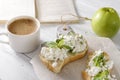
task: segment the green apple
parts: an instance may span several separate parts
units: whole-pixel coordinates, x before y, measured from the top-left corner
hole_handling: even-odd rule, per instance
[[[103,7],[105,8],[102,8],[97,11],[96,12],[93,16],[92,19],[92,28],[95,33],[100,36],[106,37],[110,37],[110,38],[114,36],[119,30],[120,23],[120,19],[118,13],[116,12],[117,11],[112,8],[108,7]]]

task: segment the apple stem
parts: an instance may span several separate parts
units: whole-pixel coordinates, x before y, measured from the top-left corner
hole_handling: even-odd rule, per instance
[[[71,14],[69,14],[80,19],[89,20],[91,21],[92,19],[85,17],[78,16]]]
[[[85,17],[80,17],[83,18],[86,20],[90,20],[91,22],[92,19]]]
[[[77,19],[80,19],[92,21],[93,20],[87,17],[83,17],[72,14],[66,14],[69,15],[79,18]],[[62,15],[61,18],[61,23],[65,24],[64,25],[64,29],[66,29],[66,25],[72,23],[72,21],[66,23],[65,21],[64,23],[63,17],[66,15]]]

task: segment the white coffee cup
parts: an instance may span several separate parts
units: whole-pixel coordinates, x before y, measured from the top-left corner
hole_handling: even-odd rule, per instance
[[[20,16],[13,18],[7,22],[5,26],[7,31],[7,33],[0,33],[0,35],[7,35],[9,39],[9,43],[8,41],[9,44],[13,49],[14,50],[19,53],[28,53],[36,49],[40,44],[40,23],[36,18],[28,16]],[[8,28],[11,23],[17,20],[19,20],[20,19],[29,19],[34,21],[36,25],[37,29],[36,27],[35,31],[29,34],[24,35],[20,35],[14,34],[11,32],[10,32]],[[1,41],[3,43],[7,43],[2,41]]]

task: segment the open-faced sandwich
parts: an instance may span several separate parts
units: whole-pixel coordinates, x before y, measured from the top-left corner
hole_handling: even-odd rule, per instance
[[[85,55],[88,49],[88,47],[87,43],[85,39],[82,35],[74,33],[75,32],[71,31],[66,34],[62,35],[62,34],[58,36],[58,37],[55,41],[51,42],[47,42],[43,48],[42,46],[40,57],[41,61],[52,71],[56,73],[59,73],[65,64],[66,64],[81,58]]]
[[[84,79],[85,80],[118,80],[116,79],[115,79],[115,75],[113,75],[112,76],[111,71],[113,67],[113,61],[110,60],[109,55],[105,52],[101,50],[97,50],[99,51],[95,51],[95,52],[90,54],[88,58],[87,69],[84,71],[83,71],[82,75]]]

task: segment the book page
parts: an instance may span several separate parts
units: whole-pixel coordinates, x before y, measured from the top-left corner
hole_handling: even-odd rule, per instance
[[[75,10],[73,0],[37,0],[36,4],[37,2],[37,10],[38,16],[37,16],[41,23],[42,22],[61,22],[61,16],[63,16],[62,19],[64,22],[69,21],[73,21],[71,22],[78,21],[78,18],[71,15],[69,14],[77,15]]]
[[[8,20],[16,16],[20,16],[25,15],[35,17],[35,1],[33,0],[0,0],[0,23],[4,23]]]

